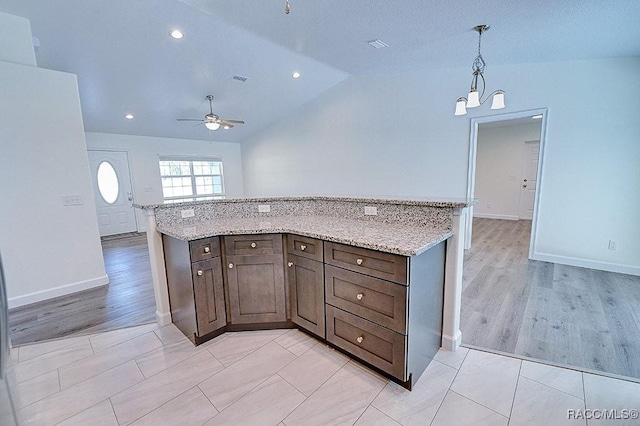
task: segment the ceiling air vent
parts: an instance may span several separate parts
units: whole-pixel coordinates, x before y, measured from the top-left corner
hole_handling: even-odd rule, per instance
[[[389,45],[382,41],[378,39],[374,39],[374,40],[365,41],[372,47],[378,49],[385,48],[389,47]]]
[[[248,77],[240,75],[234,75],[232,78],[232,80],[235,80],[243,83],[247,81],[248,79]]]

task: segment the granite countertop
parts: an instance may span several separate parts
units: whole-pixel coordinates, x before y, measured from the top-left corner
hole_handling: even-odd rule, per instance
[[[456,208],[467,207],[475,204],[478,201],[474,199],[450,198],[412,197],[392,197],[386,198],[358,196],[287,196],[281,197],[230,198],[163,204],[140,204],[134,203],[133,206],[140,209],[147,209],[170,208],[178,206],[183,206],[196,205],[210,203],[253,203],[285,201],[305,201],[309,200],[316,201],[336,201],[359,202],[389,204],[395,204],[436,207],[449,208]]]
[[[226,219],[217,219],[199,222],[193,225],[158,225],[157,231],[182,240],[189,241],[213,236],[251,234],[280,233],[289,233],[396,254],[407,256],[416,256],[452,236],[453,232],[449,228],[437,229],[426,227],[385,223],[320,216],[289,216],[285,217],[273,217]]]

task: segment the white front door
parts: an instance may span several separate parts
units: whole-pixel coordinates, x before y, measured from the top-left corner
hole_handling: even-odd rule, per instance
[[[137,231],[137,227],[134,208],[132,207],[133,195],[129,169],[128,156],[126,152],[114,151],[88,150],[89,160],[93,184],[100,235],[104,236]]]
[[[528,141],[524,143],[522,170],[522,175],[519,210],[519,219],[532,220],[536,189],[537,187],[537,175],[539,152],[539,141]]]

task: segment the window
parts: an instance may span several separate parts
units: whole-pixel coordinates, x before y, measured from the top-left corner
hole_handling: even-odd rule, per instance
[[[217,159],[201,159],[161,158],[159,162],[163,193],[164,203],[171,203],[189,201],[217,199],[224,198],[224,192],[222,162]]]

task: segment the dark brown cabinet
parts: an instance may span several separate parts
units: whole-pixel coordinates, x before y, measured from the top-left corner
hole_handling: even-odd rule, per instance
[[[229,236],[224,238],[225,254],[225,263],[228,291],[228,300],[230,324],[257,324],[285,322],[287,318],[286,311],[286,298],[285,294],[282,234],[277,234]]]
[[[444,244],[441,243],[421,254],[410,258],[393,254],[329,242],[324,243],[325,256],[326,340],[344,350],[401,381],[409,388],[415,383],[440,347],[444,274]]]
[[[198,329],[198,335],[202,336],[222,328],[226,325],[226,321],[224,291],[221,262],[219,257],[198,262],[192,264],[192,274],[195,302],[196,314],[196,318]]]
[[[205,340],[218,330],[223,330],[226,324],[226,319],[223,278],[222,273],[220,246],[218,237],[208,238],[190,242],[186,242],[163,234],[163,241],[172,321],[187,337],[197,344]]]
[[[287,235],[287,280],[289,288],[291,313],[291,322],[322,338],[325,338],[325,319],[324,270],[322,245],[322,241],[294,235]]]
[[[172,319],[175,325],[197,345],[226,330],[241,330],[292,327],[292,323],[372,366],[410,389],[423,372],[439,348],[441,340],[445,247],[444,241],[416,256],[408,257],[291,234],[254,234],[206,238],[187,242],[163,235],[166,268]]]

